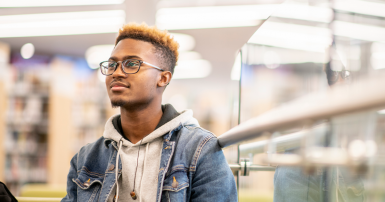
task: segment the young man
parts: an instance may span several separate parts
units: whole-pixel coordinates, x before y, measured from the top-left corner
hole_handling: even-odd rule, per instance
[[[106,88],[113,107],[120,107],[120,115],[113,116],[107,121],[103,136],[95,142],[85,146],[73,157],[67,180],[67,196],[61,201],[107,201],[176,202],[192,201],[207,202],[237,201],[237,192],[233,175],[217,142],[217,138],[211,133],[199,127],[197,120],[192,117],[192,110],[186,110],[179,113],[170,105],[161,105],[163,91],[170,82],[178,57],[178,44],[168,33],[146,25],[126,24],[119,32],[114,49],[109,60],[100,64],[101,71],[106,77]]]

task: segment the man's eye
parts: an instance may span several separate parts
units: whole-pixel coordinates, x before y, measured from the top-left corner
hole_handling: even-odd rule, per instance
[[[126,62],[126,65],[124,66],[129,67],[136,67],[140,64],[138,62],[134,61],[130,61]]]
[[[114,68],[115,64],[114,66],[114,63],[109,63],[108,66],[108,68]]]

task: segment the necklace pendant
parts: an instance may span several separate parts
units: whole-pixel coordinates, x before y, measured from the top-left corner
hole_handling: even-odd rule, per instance
[[[136,200],[137,198],[136,194],[133,190],[130,194],[133,200]]]

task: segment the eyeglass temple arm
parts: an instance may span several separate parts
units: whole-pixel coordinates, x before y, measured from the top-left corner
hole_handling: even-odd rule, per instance
[[[153,67],[161,71],[166,71],[156,66],[149,63],[143,61],[143,63]]]

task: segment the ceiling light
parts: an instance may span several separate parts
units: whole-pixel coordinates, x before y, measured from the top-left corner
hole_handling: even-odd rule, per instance
[[[279,5],[277,9],[272,15],[272,16],[284,18],[296,19],[309,21],[322,22],[329,23],[332,19],[333,13],[332,9],[324,7],[308,6],[309,5],[293,4],[285,3],[280,5]]]
[[[122,10],[109,10],[105,11],[97,11],[75,12],[54,13],[34,14],[0,16],[0,38],[13,37],[49,36],[58,35],[94,34],[99,33],[117,33],[125,21],[125,12]]]
[[[275,3],[270,5],[247,5],[225,6],[196,7],[163,8],[159,9],[156,14],[156,24],[159,28],[168,30],[189,29],[211,28],[234,27],[256,26],[260,24],[269,17],[276,7]]]
[[[100,62],[108,60],[111,54],[113,49],[114,49],[114,45],[98,45],[90,47],[86,50],[85,57],[88,64],[91,69],[95,69],[99,68],[99,66]]]
[[[376,26],[360,24],[341,21],[334,21],[333,23],[334,33],[335,35],[357,39],[369,41],[384,41],[385,39],[385,28]]]
[[[293,24],[273,22],[265,22],[254,34],[249,40],[248,43],[264,45],[292,49],[310,51],[315,52],[319,52],[323,53],[328,47],[331,43],[331,31],[327,28],[309,26]]]
[[[90,5],[97,5],[116,4],[121,4],[125,1],[123,0],[55,0],[51,1],[43,0],[32,0],[34,1],[28,0],[14,0],[10,1],[1,1],[0,3],[0,7],[37,7],[58,6],[69,6]]]
[[[209,61],[200,59],[201,60],[184,60],[178,61],[178,65],[175,68],[173,76],[173,79],[184,79],[199,78],[203,78],[208,76],[211,72],[212,67]]]
[[[21,55],[24,59],[28,59],[32,57],[35,51],[34,45],[31,43],[28,43],[24,44],[21,48]]]
[[[192,50],[195,46],[195,41],[194,37],[191,36],[186,34],[174,33],[170,33],[179,44],[179,51],[188,51]]]
[[[259,28],[249,40],[248,43],[257,44],[290,49],[318,52],[324,53],[331,43],[331,31],[327,28],[317,27],[286,23],[270,22],[266,22]],[[334,35],[369,41],[381,41],[385,40],[385,28],[375,26],[339,21],[333,21]]]
[[[196,7],[188,7],[166,8],[159,9],[156,15],[156,22],[157,26],[163,29],[173,30],[184,29],[214,28],[229,27],[235,27],[256,26],[260,24],[271,15],[277,17],[319,22],[330,22],[332,18],[333,14],[332,10],[329,8],[304,5],[298,4],[287,3],[283,4],[248,5],[224,6]]]
[[[385,4],[383,3],[379,3],[367,1],[357,0],[339,0],[334,2],[334,8],[337,10],[345,11],[367,15],[377,16],[381,17],[385,17],[385,11],[384,13],[385,8]]]

